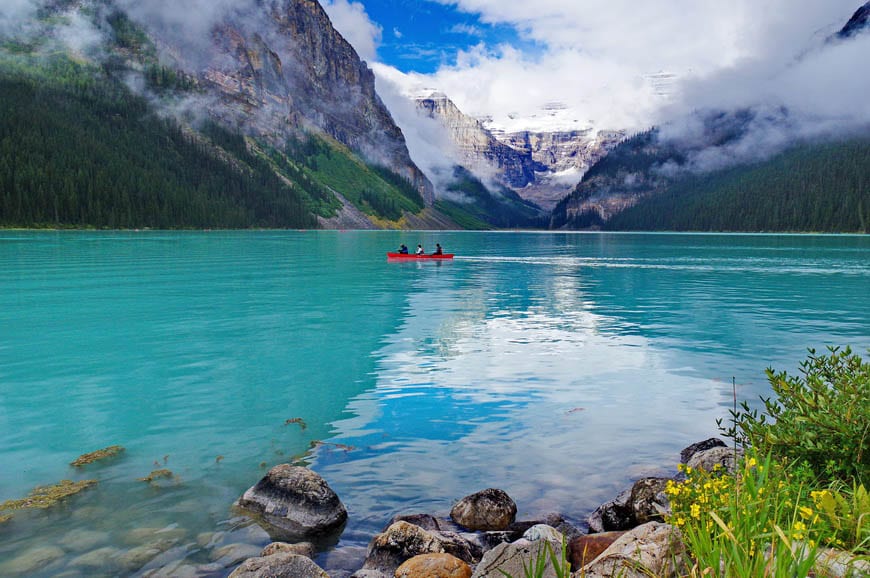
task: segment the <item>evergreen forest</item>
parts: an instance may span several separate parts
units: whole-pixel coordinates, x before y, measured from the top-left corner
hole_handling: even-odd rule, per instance
[[[235,138],[237,146],[227,152],[214,142],[154,113],[145,100],[92,69],[59,57],[43,75],[7,67],[0,71],[0,198],[0,225],[8,227],[173,228],[317,227],[317,221],[305,203],[306,197],[277,175]],[[229,135],[223,135],[226,142],[234,139]],[[225,162],[229,154],[234,162]]]
[[[819,232],[870,233],[870,138],[856,138],[849,141],[798,145],[771,159],[754,165],[737,167],[706,175],[687,176],[672,182],[661,191],[613,217],[603,227],[609,230],[642,230]]]

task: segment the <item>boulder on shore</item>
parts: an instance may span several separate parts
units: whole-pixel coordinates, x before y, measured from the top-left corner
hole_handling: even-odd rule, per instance
[[[553,564],[554,558],[558,560],[561,550],[561,543],[551,541],[546,538],[532,541],[523,538],[511,543],[503,543],[486,552],[476,568],[472,578],[485,578],[508,575],[517,577],[524,576],[526,568],[534,568],[539,559],[544,558],[542,578],[556,578],[557,574]]]
[[[602,553],[590,563],[581,568],[578,573],[585,578],[611,578],[616,575],[625,578],[646,578],[650,576],[669,578],[681,575],[677,566],[685,549],[678,530],[667,524],[656,522],[649,522],[630,531],[621,536]]]
[[[696,453],[717,447],[727,447],[725,443],[719,438],[710,438],[701,442],[697,442],[683,449],[680,453],[680,459],[681,463],[686,464]]]
[[[741,448],[715,447],[709,449],[697,452],[688,459],[687,466],[696,469],[701,469],[712,472],[716,466],[720,467],[723,474],[734,475],[737,470],[737,465],[744,455],[744,450]]]
[[[452,507],[450,517],[457,523],[466,528],[475,531],[498,531],[507,529],[515,520],[517,511],[517,506],[507,493],[499,489],[489,488],[463,498]]]
[[[630,502],[636,526],[652,521],[664,521],[664,516],[670,513],[670,503],[665,493],[665,488],[670,480],[666,478],[647,477],[636,481],[631,490]]]
[[[567,549],[567,558],[571,565],[572,570],[576,571],[585,565],[593,561],[609,547],[619,538],[627,532],[625,531],[613,531],[590,534],[576,537],[569,542]]]
[[[395,578],[470,578],[472,574],[470,566],[465,562],[449,554],[443,553],[441,554],[424,554],[413,557],[402,564],[395,572]]]
[[[270,534],[288,541],[295,541],[326,536],[340,533],[347,519],[347,512],[345,507],[323,478],[308,468],[282,464],[274,467],[254,486],[247,490],[237,503],[239,507],[254,514],[269,526]]]
[[[445,548],[439,537],[437,532],[431,532],[413,524],[403,521],[398,521],[390,526],[382,533],[375,536],[368,547],[366,558],[363,568],[353,574],[354,578],[392,578],[398,567],[406,561],[421,554],[440,553],[445,553]]]

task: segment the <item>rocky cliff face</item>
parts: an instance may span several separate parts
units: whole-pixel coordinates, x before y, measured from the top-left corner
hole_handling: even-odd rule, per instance
[[[847,23],[835,36],[840,39],[845,39],[864,32],[870,31],[870,0],[856,11]]]
[[[548,209],[570,192],[586,170],[624,137],[624,133],[587,130],[555,131],[526,131],[509,133],[497,130],[490,130],[480,121],[464,114],[446,95],[436,92],[427,92],[414,96],[419,112],[438,121],[446,127],[461,156],[457,161],[479,177],[516,190],[522,197]]]
[[[530,153],[533,161],[539,166],[543,166],[546,170],[536,173],[534,181],[528,184],[522,194],[526,197],[545,207],[551,207],[568,194],[587,170],[625,138],[625,131],[595,131],[591,129],[565,131],[541,132],[526,131],[511,133],[493,133],[495,137],[515,150]]]
[[[413,183],[430,204],[434,197],[431,183],[410,158],[403,135],[375,91],[373,74],[351,46],[334,28],[322,7],[314,0],[260,0],[225,13],[211,29],[211,41],[204,54],[189,54],[190,45],[178,43],[158,25],[149,27],[165,54],[171,54],[182,68],[198,77],[211,98],[207,106],[212,115],[248,134],[264,137],[279,145],[299,128],[324,132],[352,149],[371,162],[384,165]]]
[[[433,92],[415,97],[418,110],[425,115],[441,122],[448,130],[461,155],[460,163],[479,176],[490,176],[512,188],[521,188],[535,181],[535,172],[546,170],[544,166],[534,161],[530,152],[518,150],[500,142],[476,120],[462,113],[445,94]]]

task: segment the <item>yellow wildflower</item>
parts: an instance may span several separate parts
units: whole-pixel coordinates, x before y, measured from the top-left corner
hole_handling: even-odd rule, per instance
[[[799,540],[804,538],[806,527],[804,523],[800,521],[794,523],[792,530],[792,538]]]
[[[690,513],[693,518],[698,519],[700,516],[700,505],[697,503],[693,503],[690,507]]]

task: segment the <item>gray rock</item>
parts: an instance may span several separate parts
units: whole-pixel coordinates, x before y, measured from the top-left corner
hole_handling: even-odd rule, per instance
[[[697,452],[688,460],[686,465],[694,469],[701,469],[712,472],[717,465],[721,466],[723,473],[735,474],[737,463],[743,458],[744,452],[742,448],[737,448],[736,453],[734,448],[720,447],[715,447],[710,449]]]
[[[693,455],[700,451],[704,451],[716,447],[726,447],[726,444],[720,438],[708,438],[710,439],[695,443],[683,449],[680,454],[681,463],[686,464]]]
[[[534,574],[543,578],[557,578],[557,574],[553,564],[551,553],[558,557],[561,552],[561,544],[554,543],[547,540],[539,540],[532,542],[522,539],[512,543],[503,543],[486,552],[474,572],[472,578],[483,578],[501,576],[505,573],[511,576],[520,577],[526,575],[525,568],[535,568],[537,560],[543,557],[546,561],[543,574]]]
[[[329,578],[328,574],[308,557],[288,552],[279,552],[269,556],[250,558],[230,574],[230,578]]]
[[[537,524],[528,529],[523,535],[523,539],[533,542],[539,540],[546,540],[557,544],[561,545],[565,539],[564,535],[555,528],[551,526],[543,524]]]
[[[462,529],[451,520],[440,519],[428,514],[423,513],[421,514],[407,514],[394,516],[387,527],[398,521],[405,521],[430,531],[450,531],[458,532]]]
[[[555,513],[549,513],[542,518],[535,520],[517,521],[511,524],[506,531],[516,534],[512,541],[519,539],[530,527],[541,524],[550,526],[556,529],[568,538],[572,538],[584,534],[578,529],[564,519],[561,514]]]
[[[587,523],[592,533],[627,530],[636,526],[633,509],[630,504],[631,492],[631,488],[619,494],[616,498],[600,506],[587,518]]]
[[[670,525],[657,522],[649,522],[626,533],[620,537],[600,555],[590,563],[580,569],[577,574],[586,578],[611,578],[616,575],[625,578],[647,578],[652,575],[661,578],[677,578],[681,569],[676,566],[685,549],[678,531]]]
[[[816,561],[814,567],[818,576],[824,576],[828,578],[865,578],[870,576],[870,561],[861,559],[848,552],[837,550],[823,548],[818,551]]]
[[[347,511],[335,493],[319,475],[307,468],[282,464],[272,468],[258,483],[245,492],[238,502],[240,507],[257,515],[270,526],[270,534],[288,541],[341,533],[347,519]]]
[[[506,530],[516,519],[517,506],[507,493],[499,489],[489,488],[463,498],[452,507],[450,514],[451,518],[460,525],[471,530],[494,531]]]
[[[643,478],[634,483],[632,488],[629,501],[631,506],[635,524],[639,525],[651,521],[663,521],[665,515],[670,512],[670,503],[665,493],[665,489],[669,479],[665,478]]]
[[[17,576],[18,575],[28,575],[38,570],[42,569],[65,556],[65,551],[56,546],[39,546],[26,550],[0,567],[0,574]]]

